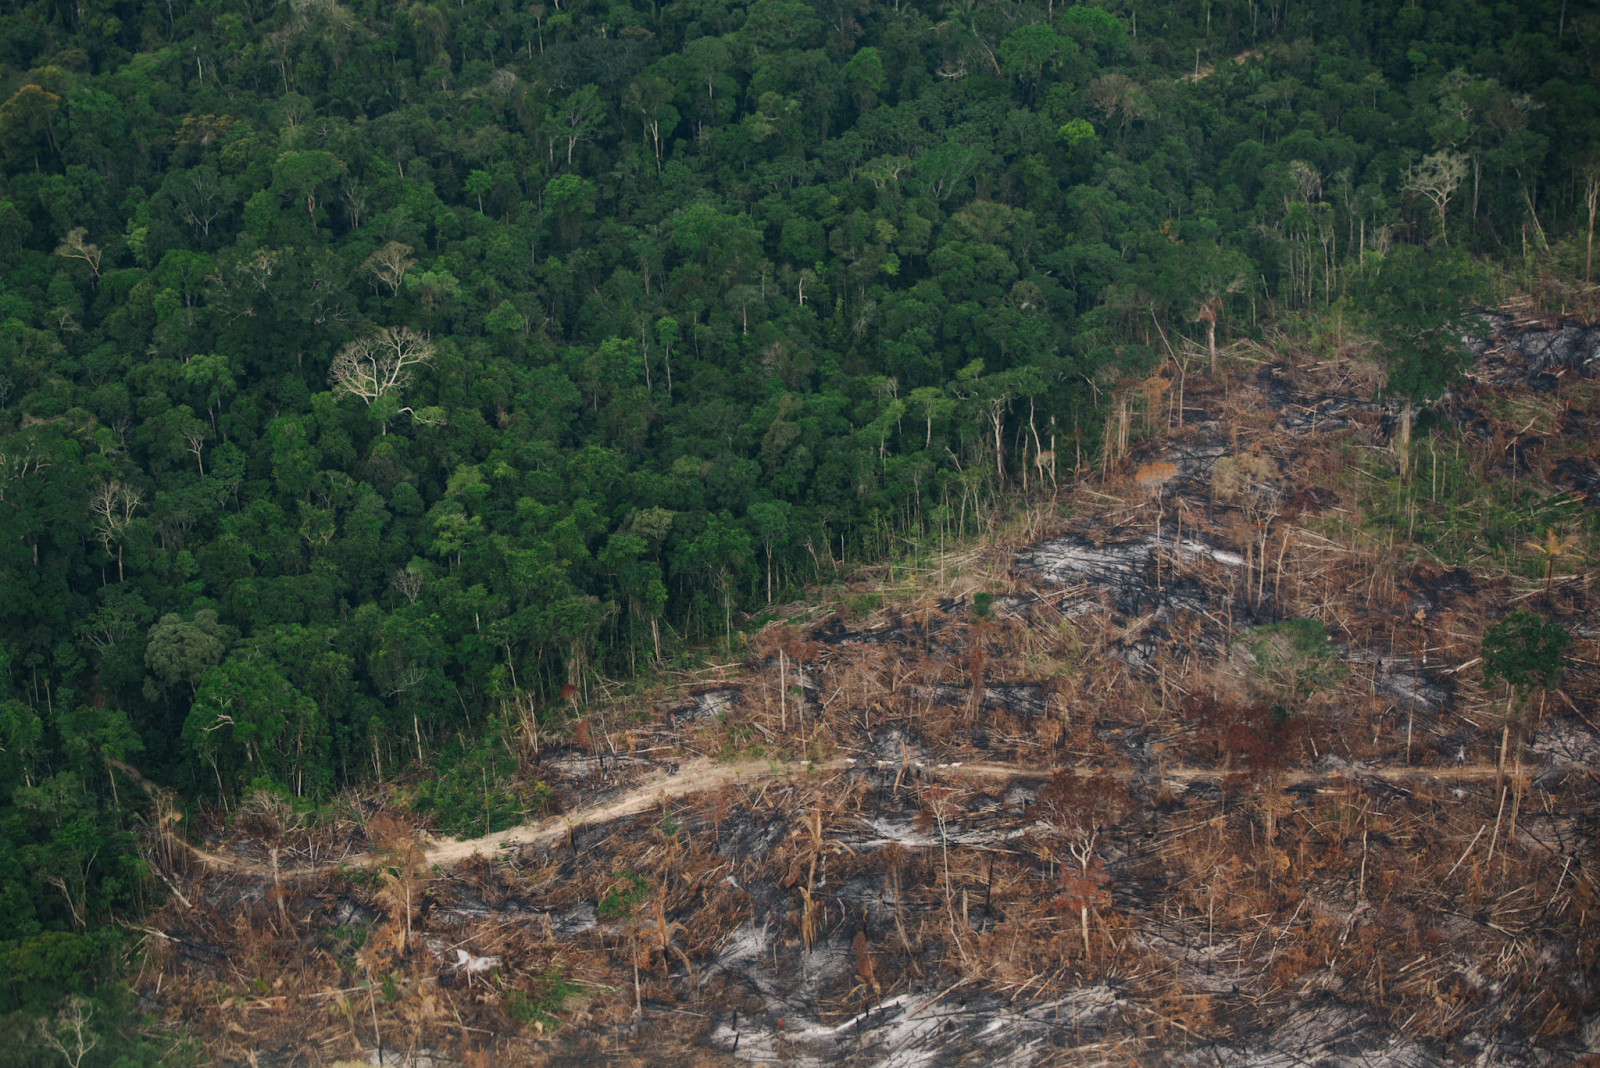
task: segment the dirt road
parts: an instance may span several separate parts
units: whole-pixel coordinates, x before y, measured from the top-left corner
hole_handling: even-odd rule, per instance
[[[548,845],[562,841],[576,829],[606,823],[654,809],[675,798],[708,792],[730,785],[750,785],[773,780],[842,771],[859,763],[848,758],[836,758],[823,763],[779,764],[772,761],[723,762],[696,757],[680,764],[664,766],[621,794],[575,811],[468,839],[427,838],[425,860],[430,866],[453,866],[476,855],[492,855],[503,849]],[[1414,767],[1353,768],[1346,771],[1295,770],[1284,773],[1278,781],[1283,788],[1325,782],[1331,786],[1342,778],[1376,779],[1388,782],[1423,781],[1481,781],[1495,778],[1500,771],[1493,765],[1465,765],[1446,768]],[[973,763],[936,765],[907,764],[903,770],[921,777],[1046,778],[1057,769],[995,763]],[[273,877],[272,864],[188,846],[190,851],[201,862],[217,870]],[[361,866],[375,859],[371,854],[352,854],[334,863],[279,868],[277,878],[296,878],[320,874],[341,866]],[[1162,781],[1177,783],[1220,781],[1225,773],[1212,769],[1172,767],[1161,770]],[[1099,769],[1074,768],[1079,775],[1089,776]],[[1130,770],[1113,770],[1119,778],[1132,778]],[[902,768],[897,762],[886,762],[883,771]]]

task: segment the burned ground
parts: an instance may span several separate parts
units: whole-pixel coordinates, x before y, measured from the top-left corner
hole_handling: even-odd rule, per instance
[[[1339,1064],[1562,1064],[1600,1052],[1600,941],[1594,937],[1600,636],[1587,541],[1545,574],[1523,541],[1541,522],[1589,533],[1600,407],[1592,331],[1563,327],[1531,340],[1507,319],[1479,347],[1478,373],[1401,443],[1397,406],[1373,399],[1370,374],[1344,354],[1239,361],[1219,379],[1190,375],[1179,397],[1132,389],[1102,466],[986,544],[859,577],[837,599],[877,607],[828,616],[803,606],[750,638],[740,659],[683,680],[677,691],[588,708],[581,728],[528,759],[553,799],[543,821],[465,843],[434,840],[394,805],[302,830],[267,812],[196,848],[152,840],[151,863],[178,892],[147,926],[152,952],[137,986],[145,1008],[207,1037],[224,1061],[258,1064],[744,1063]],[[1519,706],[1484,685],[1477,653],[1484,628],[1514,606],[1533,606],[1573,634],[1560,684]]]

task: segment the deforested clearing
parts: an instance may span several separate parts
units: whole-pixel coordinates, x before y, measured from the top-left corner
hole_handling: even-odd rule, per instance
[[[485,836],[445,837],[405,819],[384,794],[357,799],[344,825],[301,833],[265,822],[168,855],[166,877],[184,892],[148,921],[152,958],[138,988],[151,1006],[269,1064],[313,1056],[404,1063],[607,1060],[878,1065],[1145,1062],[1277,1066],[1354,1056],[1374,1065],[1553,1064],[1581,1058],[1594,1043],[1596,656],[1600,633],[1591,572],[1577,564],[1547,577],[1526,547],[1498,553],[1478,520],[1442,506],[1508,474],[1509,409],[1583,426],[1600,399],[1586,374],[1550,398],[1504,375],[1447,398],[1431,435],[1412,435],[1410,476],[1396,475],[1390,407],[1354,393],[1345,358],[1304,359],[1285,343],[1188,383],[1185,426],[1157,417],[1125,454],[1012,517],[989,539],[858,573],[749,635],[736,654],[644,702],[590,705],[584,743],[555,739],[530,762],[553,790],[552,816]],[[1516,701],[1483,678],[1483,633],[1514,607],[1531,607],[1572,634],[1555,683]],[[1566,507],[1544,446],[1523,454],[1525,499]],[[241,959],[251,960],[258,994],[215,998]],[[1337,396],[1343,422],[1315,429],[1286,413],[1330,408]],[[1137,470],[1161,462],[1177,468],[1153,493]],[[1506,345],[1479,357],[1536,371]]]

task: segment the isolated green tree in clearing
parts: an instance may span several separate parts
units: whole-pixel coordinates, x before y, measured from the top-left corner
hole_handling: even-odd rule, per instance
[[[1518,609],[1490,628],[1485,634],[1481,647],[1485,682],[1503,681],[1511,691],[1525,699],[1535,688],[1552,688],[1558,683],[1563,655],[1571,636],[1561,627],[1526,609]]]
[[[1517,609],[1485,632],[1481,648],[1485,684],[1503,682],[1507,690],[1507,705],[1502,721],[1502,737],[1499,767],[1503,771],[1512,727],[1522,730],[1521,709],[1536,688],[1553,688],[1559,679],[1563,655],[1571,636],[1560,626],[1527,609]]]
[[[1427,250],[1404,245],[1385,255],[1371,254],[1351,289],[1352,305],[1368,315],[1381,341],[1387,394],[1403,399],[1404,406],[1395,444],[1404,471],[1416,403],[1431,400],[1457,379],[1472,357],[1462,342],[1461,331],[1469,308],[1480,299],[1485,283],[1480,273],[1466,256],[1446,249]]]

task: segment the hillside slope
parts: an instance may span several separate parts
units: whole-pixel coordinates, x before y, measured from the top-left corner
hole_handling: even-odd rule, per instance
[[[1370,369],[1348,349],[1236,348],[1220,375],[1140,383],[1118,395],[1104,466],[979,546],[877,570],[750,637],[745,656],[652,703],[589,708],[578,732],[529,753],[562,810],[538,824],[463,843],[429,838],[396,814],[355,803],[344,826],[297,831],[269,803],[246,806],[229,835],[190,850],[152,841],[155,862],[181,893],[149,925],[153,958],[138,982],[143,1005],[203,1035],[227,1063],[636,1063],[1077,1064],[1561,1064],[1600,1054],[1595,892],[1600,628],[1591,569],[1600,331],[1496,320],[1465,386],[1421,418],[1408,446],[1393,439],[1396,409],[1373,400]],[[1516,701],[1482,678],[1483,633],[1514,608],[1531,608],[1571,635],[1556,683]],[[1550,568],[1530,544],[1549,529],[1573,534]]]

